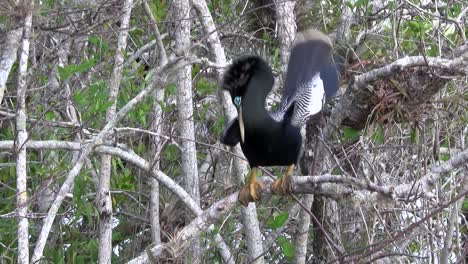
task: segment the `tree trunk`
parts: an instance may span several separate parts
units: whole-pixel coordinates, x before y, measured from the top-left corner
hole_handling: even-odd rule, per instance
[[[0,38],[1,45],[0,56],[0,104],[2,103],[4,94],[6,90],[6,83],[13,64],[16,60],[17,56],[18,43],[20,42],[22,31],[23,33],[23,28],[16,28],[18,29],[13,29]]]
[[[189,194],[195,201],[198,205],[200,202],[199,183],[196,146],[194,141],[195,137],[193,114],[192,83],[191,75],[192,67],[190,64],[176,71],[177,98],[178,126],[179,135],[183,138],[181,145],[181,157],[182,169],[184,176],[184,187]],[[175,21],[172,26],[172,33],[174,38],[176,55],[183,56],[187,54],[190,46],[191,27],[190,14],[190,4],[188,0],[182,1],[174,1],[171,3],[172,7],[172,19]],[[191,254],[186,260],[196,264],[201,262],[200,242],[199,237],[195,237],[190,243],[192,244]],[[189,223],[193,219],[193,215],[191,211],[187,210],[187,215],[186,222]]]
[[[99,247],[98,262],[102,264],[111,263],[112,251],[112,203],[110,190],[111,166],[111,155],[101,155],[101,167],[99,181],[99,188],[97,191],[97,207],[99,214],[99,233],[98,237],[99,243]],[[124,54],[126,49],[129,24],[131,12],[133,5],[133,0],[125,0],[122,10],[122,16],[120,22],[120,31],[118,37],[118,43],[116,53],[114,57],[114,66],[110,80],[109,91],[109,100],[112,104],[108,109],[106,115],[106,124],[115,117],[116,111],[116,106],[122,74],[124,58]]]
[[[295,39],[296,35],[297,27],[295,19],[295,14],[294,10],[296,3],[295,1],[285,1],[275,0],[275,5],[277,29],[278,38],[279,42],[280,56],[280,69],[281,73],[280,75],[282,80],[284,80],[279,83],[283,84],[288,65],[290,52],[289,51],[292,44]]]
[[[23,33],[21,47],[19,50],[19,62],[17,92],[17,107],[15,148],[16,156],[16,177],[17,199],[18,225],[18,263],[29,263],[29,222],[27,217],[28,209],[27,176],[27,161],[26,142],[28,138],[28,133],[26,129],[26,101],[27,79],[27,72],[29,55],[32,21],[33,2],[31,1],[24,18]]]
[[[157,245],[161,243],[161,230],[160,226],[159,205],[159,183],[155,178],[150,177],[150,184],[151,182],[150,191],[150,213],[151,239],[153,244]],[[156,89],[154,96],[154,100],[151,118],[151,130],[157,134],[161,134],[162,130],[163,120],[163,115],[161,107],[159,104],[164,98],[164,89]],[[155,136],[152,141],[152,145],[150,153],[152,157],[152,163],[155,169],[160,170],[160,166],[161,152],[163,145],[161,138],[157,136]]]
[[[153,244],[157,245],[161,243],[161,233],[159,209],[159,197],[160,193],[159,188],[159,182],[155,179],[151,177],[150,180],[151,185],[150,192],[150,213],[151,239]],[[151,130],[157,134],[161,134],[163,126],[163,113],[160,104],[164,99],[164,90],[158,87],[154,92],[152,111],[150,119],[151,121]],[[144,10],[149,19],[153,33],[156,39],[159,57],[159,67],[162,67],[167,64],[167,57],[161,37],[159,29],[151,10],[146,0],[143,0],[142,3]],[[151,142],[152,146],[149,155],[153,157],[152,162],[155,169],[160,170],[161,149],[164,147],[160,136],[155,136]],[[155,57],[153,61],[157,61]]]

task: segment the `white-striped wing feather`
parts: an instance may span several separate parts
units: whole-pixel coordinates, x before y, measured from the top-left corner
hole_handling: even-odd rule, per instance
[[[295,97],[295,103],[294,112],[291,120],[292,124],[299,127],[305,124],[305,123],[310,116],[319,113],[322,109],[325,98],[325,94],[324,85],[319,72],[317,72],[309,81],[299,85],[297,93]]]

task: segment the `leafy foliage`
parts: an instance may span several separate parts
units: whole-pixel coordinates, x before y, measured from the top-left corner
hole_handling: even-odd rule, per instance
[[[58,67],[58,70],[60,78],[63,81],[67,80],[71,75],[78,73],[83,73],[87,71],[96,65],[96,61],[94,60],[84,60],[79,64],[72,64],[62,67]]]
[[[289,215],[287,211],[285,211],[275,216],[267,222],[267,226],[270,228],[275,230],[282,227],[285,224],[289,217]]]
[[[292,244],[289,239],[288,239],[283,236],[279,236],[277,239],[282,251],[282,252],[286,258],[286,259],[291,260],[293,259],[295,253],[294,252],[294,248]]]

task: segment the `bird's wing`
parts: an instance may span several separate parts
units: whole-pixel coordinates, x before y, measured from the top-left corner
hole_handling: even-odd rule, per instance
[[[290,117],[291,123],[297,126],[303,125],[311,115],[318,113],[322,108],[324,98],[328,98],[334,95],[338,87],[338,76],[336,71],[329,70],[334,67],[331,63],[331,52],[332,48],[331,41],[322,33],[314,30],[310,30],[299,35],[291,51],[285,83],[285,87],[280,107],[278,111],[272,115],[278,121],[289,117],[285,115],[294,104],[294,111]]]
[[[231,120],[226,127],[223,132],[219,141],[223,144],[230,146],[234,146],[238,144],[240,142],[241,138],[239,124],[237,117],[236,119]]]
[[[301,83],[299,87],[296,95],[296,99],[294,103],[294,111],[291,118],[291,123],[296,126],[302,126],[307,120],[311,116],[320,112],[324,103],[325,99],[325,95],[324,84],[321,78],[320,72],[317,72],[309,81]]]

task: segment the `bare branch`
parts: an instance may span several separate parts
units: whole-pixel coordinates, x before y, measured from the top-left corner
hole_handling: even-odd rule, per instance
[[[26,217],[28,212],[27,171],[27,149],[25,144],[28,138],[28,134],[26,124],[26,101],[27,79],[27,74],[29,55],[31,37],[33,1],[24,2],[25,13],[22,19],[24,24],[21,45],[19,52],[19,61],[17,93],[16,141],[15,139],[16,168],[17,208],[19,217],[18,222],[18,263],[29,263],[29,221]]]
[[[101,155],[101,166],[99,180],[99,186],[96,191],[97,207],[99,214],[99,232],[98,239],[99,243],[98,256],[98,263],[111,263],[112,251],[112,214],[113,210],[112,205],[112,201],[110,189],[111,167],[112,157],[109,155]],[[127,41],[128,33],[127,28],[129,27],[130,17],[133,6],[133,0],[125,0],[122,9],[122,15],[120,21],[120,31],[118,37],[117,50],[114,57],[114,63],[112,73],[110,77],[109,94],[109,99],[110,105],[106,112],[105,123],[110,122],[114,117],[116,113],[117,101],[122,75],[124,56],[127,45]]]
[[[142,4],[145,12],[149,19],[151,23],[151,27],[153,31],[158,49],[160,57],[160,65],[164,65],[168,62],[167,56],[159,29],[157,25],[157,23],[147,2],[147,0],[142,0]]]
[[[368,72],[355,77],[354,84],[357,87],[362,87],[366,84],[386,76],[392,75],[406,68],[418,66],[426,66],[448,70],[457,73],[468,74],[468,52],[466,52],[459,57],[452,59],[447,59],[418,56],[406,57],[395,61],[383,67],[376,69],[372,70]]]
[[[20,41],[21,35],[23,31],[23,28],[12,29],[12,30],[5,34],[5,42],[1,51],[0,52],[0,105],[3,100],[3,96],[6,89],[6,83],[10,72],[14,62],[15,62],[17,55],[17,51]]]

